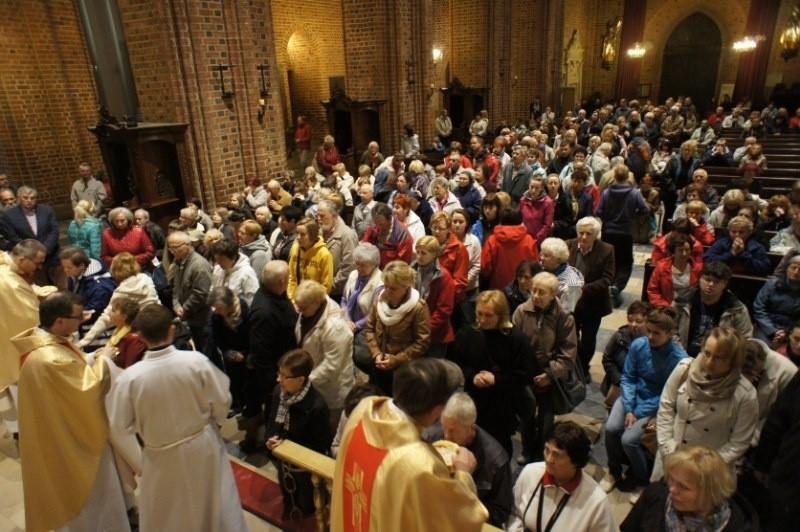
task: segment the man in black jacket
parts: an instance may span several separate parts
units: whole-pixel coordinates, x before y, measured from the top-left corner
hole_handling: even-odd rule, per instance
[[[245,439],[238,443],[243,452],[252,452],[262,447],[257,440],[258,432],[263,420],[262,412],[269,413],[277,375],[277,362],[287,352],[297,347],[294,331],[298,316],[286,293],[290,269],[285,261],[274,260],[267,263],[262,270],[261,285],[254,297],[249,316],[250,326],[250,351],[246,362],[248,369],[245,385],[245,399],[246,403],[241,426],[246,432]]]

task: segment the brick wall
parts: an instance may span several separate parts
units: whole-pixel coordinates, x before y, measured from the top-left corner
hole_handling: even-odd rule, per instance
[[[77,165],[85,159],[97,167],[101,166],[100,154],[93,136],[85,129],[96,122],[96,95],[87,53],[80,26],[78,13],[72,0],[8,0],[0,3],[0,74],[0,171],[6,171],[14,181],[35,186],[43,202],[52,204],[62,215],[71,216],[69,192],[72,181],[77,178]]]

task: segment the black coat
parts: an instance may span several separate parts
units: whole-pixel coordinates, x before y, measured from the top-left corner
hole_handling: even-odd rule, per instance
[[[629,326],[625,325],[617,330],[612,336],[604,350],[602,361],[605,372],[605,376],[601,385],[601,393],[606,394],[611,384],[619,386],[624,365],[628,350],[633,339],[631,335]]]
[[[285,353],[297,347],[294,331],[298,316],[291,302],[285,295],[275,295],[262,286],[256,291],[249,313],[249,338],[250,350],[248,358],[248,365],[275,373],[277,369],[277,362]]]
[[[532,383],[533,377],[541,372],[529,340],[518,328],[513,327],[505,332],[494,330],[483,331],[467,325],[459,331],[455,340],[455,361],[463,370],[465,381],[465,390],[475,402],[478,415],[477,424],[499,440],[512,435],[517,425],[515,400],[522,392],[524,386]],[[473,384],[474,377],[483,369],[495,375],[495,385],[488,388],[478,388]]]
[[[642,531],[655,532],[666,531],[665,518],[665,512],[667,500],[669,493],[666,483],[661,481],[650,484],[645,490],[620,527],[621,532],[638,532]],[[757,518],[752,519],[734,499],[729,499],[731,514],[728,522],[722,532],[735,532],[756,531],[760,530]]]
[[[576,306],[576,312],[596,312],[603,316],[610,314],[612,310],[608,289],[614,279],[615,273],[614,247],[602,241],[598,238],[595,242],[592,249],[584,259],[586,265],[581,272],[584,277],[584,285],[582,289],[582,294]],[[568,264],[576,268],[576,259],[579,252],[577,239],[567,241],[569,252]]]
[[[266,438],[277,437],[286,439],[322,454],[328,455],[332,439],[329,422],[330,414],[325,402],[312,385],[303,400],[289,407],[289,426],[288,430],[282,425],[277,425],[275,421],[280,401],[280,385],[276,385],[273,391],[274,399],[271,403],[269,415],[267,419]]]
[[[54,211],[50,206],[38,204],[34,209],[37,225],[36,235],[31,228],[21,206],[16,206],[7,210],[0,215],[0,224],[2,228],[2,232],[11,248],[23,240],[28,239],[36,239],[46,247],[46,266],[54,266],[59,264],[59,227]]]

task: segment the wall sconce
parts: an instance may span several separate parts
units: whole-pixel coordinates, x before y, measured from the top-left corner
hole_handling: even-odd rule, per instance
[[[640,45],[637,41],[634,45],[634,47],[627,50],[627,54],[630,58],[635,59],[640,59],[646,54],[646,49]]]
[[[752,36],[744,36],[741,40],[734,42],[732,47],[735,52],[740,53],[745,52],[749,52],[753,50],[758,46],[758,42],[766,40],[765,36],[761,35],[750,37]]]
[[[414,62],[410,59],[405,61],[405,62],[407,69],[407,83],[410,84],[414,84],[415,80],[412,68],[414,64]]]
[[[265,71],[268,71],[269,67],[268,63],[263,63],[258,64],[256,68],[259,70],[260,74],[261,87],[260,92],[260,96],[264,99],[269,98],[269,86],[267,83],[265,76]]]
[[[791,17],[788,22],[779,39],[782,51],[781,56],[787,61],[797,55],[800,48],[800,3],[793,8]]]
[[[622,26],[622,21],[618,16],[614,21],[610,21],[606,23],[607,30],[603,37],[601,58],[602,60],[601,66],[605,69],[609,70],[616,59],[617,55],[617,42]]]
[[[233,69],[234,65],[221,64],[213,66],[214,70],[218,70],[220,74],[221,90],[221,98],[228,98],[233,97],[234,93],[232,90],[226,90],[225,85],[224,72]]]
[[[432,50],[432,63],[434,66],[438,65],[441,61],[443,57],[443,53],[441,49],[436,47],[435,46]]]

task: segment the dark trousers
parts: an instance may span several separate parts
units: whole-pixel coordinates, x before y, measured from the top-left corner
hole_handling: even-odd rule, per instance
[[[543,450],[545,441],[544,440],[545,436],[554,424],[554,407],[552,397],[552,389],[545,391],[536,393],[537,409],[537,414],[535,420],[536,434],[533,443],[533,448],[531,451],[530,457],[533,462],[539,462],[544,460]]]
[[[584,370],[584,374],[588,377],[589,373],[589,364],[596,350],[596,341],[602,318],[599,312],[594,312],[590,309],[586,310],[576,310],[574,315],[576,326],[576,330],[579,336],[578,345],[578,356]]]
[[[242,394],[244,403],[243,416],[246,418],[251,418],[263,413],[265,418],[269,415],[272,398],[272,393],[276,383],[277,373],[274,369],[257,367],[255,368],[246,368]]]
[[[613,285],[616,286],[620,293],[623,292],[631,275],[633,263],[633,238],[631,234],[603,233],[602,240],[614,247],[615,259],[615,268],[616,272]]]

